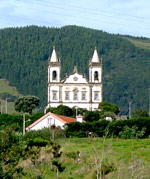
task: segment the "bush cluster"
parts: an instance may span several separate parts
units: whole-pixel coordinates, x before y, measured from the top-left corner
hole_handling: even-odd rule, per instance
[[[96,136],[101,137],[105,135],[107,131],[109,137],[114,136],[112,137],[129,138],[145,138],[150,136],[150,119],[146,117],[144,118],[135,118],[128,120],[123,120],[110,122],[105,120],[98,121],[94,122],[80,123],[73,123],[67,124],[66,132],[66,136],[69,137],[81,137]]]
[[[26,133],[24,137],[25,139],[29,139],[40,138],[44,140],[50,140],[54,138],[55,139],[61,138],[65,138],[65,131],[59,128],[52,129],[48,128],[44,128],[40,130],[26,132]]]
[[[7,127],[11,125],[19,126],[18,127],[18,131],[21,132],[22,132],[23,122],[23,118],[22,114],[0,114],[0,129],[2,129]],[[30,115],[26,114],[26,127],[30,125],[32,123],[38,119],[42,116],[43,116],[43,113],[35,113],[37,114]]]

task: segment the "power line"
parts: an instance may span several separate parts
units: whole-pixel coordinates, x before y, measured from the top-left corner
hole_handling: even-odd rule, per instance
[[[118,13],[110,11],[106,11],[96,8],[97,9],[93,8],[88,8],[76,6],[68,5],[71,7],[83,9],[92,11],[90,10],[94,11],[92,10],[96,11],[100,12],[99,11],[113,14],[119,15],[132,17],[136,18],[145,19],[149,19],[150,21],[150,18],[149,18],[142,16],[136,16],[122,13]],[[43,4],[43,2],[47,4],[52,4],[63,5],[64,7],[64,4],[60,3],[56,3],[48,1],[42,1]],[[38,2],[40,1],[38,0],[34,0]],[[19,0],[15,0],[17,1]]]
[[[44,23],[48,25],[50,25],[50,22],[46,21],[34,20],[30,18],[22,17],[21,18],[21,19],[28,20],[32,22],[42,23],[43,24]],[[89,18],[87,19],[75,16],[71,15],[69,15],[69,18],[72,17],[78,18],[79,20],[83,19],[84,21],[88,21],[88,23],[90,19]],[[94,19],[94,21],[96,21],[100,23],[102,22],[103,23],[109,24],[111,23],[110,22],[106,22],[106,19],[105,21],[101,20],[98,20]],[[0,15],[7,16],[15,18],[18,18],[18,16],[10,15],[8,15],[0,13]],[[111,24],[112,24],[125,26],[126,24],[117,23],[113,22],[112,21]],[[67,16],[68,18],[68,14],[56,13],[55,11],[54,14],[59,14],[60,15]],[[139,26],[135,26],[132,25],[128,26],[129,28],[133,27],[134,28],[139,28]],[[92,18],[91,20],[93,20]]]
[[[111,18],[115,18],[116,20],[116,17],[108,15],[98,14],[99,13],[88,12],[80,10],[76,9],[78,10],[74,9],[72,9],[68,8],[70,9],[67,8],[55,6],[51,5],[51,7],[58,9],[66,10],[71,11],[79,12],[89,14],[95,15],[99,15]],[[124,19],[122,20],[132,21],[133,23],[133,20],[132,19],[128,19],[120,17],[117,17],[117,19]],[[134,22],[140,22],[140,23],[149,24],[150,26],[150,23],[144,22],[145,21],[134,20]],[[41,4],[42,3],[38,4],[43,6],[46,7],[47,7],[46,4]],[[24,6],[16,5],[14,6],[26,8]],[[41,10],[39,11],[46,13],[44,12],[49,13],[49,11],[44,11],[46,10],[42,11]],[[30,2],[31,3],[29,4],[38,5],[32,2]],[[143,17],[134,16],[134,17],[143,18]],[[9,4],[4,4],[4,3],[2,4],[10,6]],[[119,14],[116,13],[112,13],[117,15]],[[23,2],[23,3],[27,4],[28,3]],[[57,3],[53,3],[52,2],[50,3],[55,4]],[[128,15],[128,16],[133,17],[133,16]],[[33,10],[32,8],[28,8],[28,9],[32,9]],[[109,12],[107,11],[102,11],[105,12]],[[51,2],[47,2],[48,4]],[[72,7],[76,7],[78,6],[74,6]],[[87,8],[83,8],[81,9],[85,9]],[[34,1],[39,1],[37,0],[36,0]],[[15,0],[17,1],[19,0]],[[46,2],[45,0],[44,2]]]
[[[93,19],[89,18],[88,19],[86,18],[75,16],[70,14],[66,14],[54,12],[51,12],[51,13],[56,14],[63,16],[67,16],[68,18],[72,17],[77,18],[80,20],[88,21],[89,23],[89,20],[96,22],[99,22],[99,26],[101,22],[102,23],[103,23],[111,25],[114,24],[116,25],[127,26],[126,24],[117,23],[113,22],[110,23],[110,21]],[[21,18],[25,20],[30,20],[31,22],[44,23],[48,25],[52,26],[50,23],[50,22],[38,20],[34,20],[30,18],[22,17]],[[1,15],[6,16],[12,17],[14,18],[18,18],[18,16],[2,14],[1,12]],[[135,26],[132,25],[128,26],[128,28],[138,28],[141,26]],[[50,13],[49,11],[40,11],[43,12],[47,12],[49,15]],[[143,30],[141,27],[140,30]],[[27,9],[31,9],[33,8],[29,8]],[[22,7],[18,5],[17,5],[17,6]],[[29,3],[32,4],[34,3]],[[24,9],[24,6],[22,6],[23,7]],[[10,4],[9,6],[11,6]],[[57,6],[56,8],[58,8]],[[45,5],[44,6],[45,8]]]

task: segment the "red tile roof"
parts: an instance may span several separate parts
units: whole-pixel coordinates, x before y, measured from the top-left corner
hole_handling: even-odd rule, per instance
[[[74,118],[69,117],[56,114],[52,113],[51,114],[52,116],[57,118],[58,119],[62,120],[62,122],[67,123],[76,122],[78,121]]]
[[[43,120],[50,115],[63,122],[64,124],[73,122],[77,122],[78,121],[74,118],[64,116],[56,114],[49,112],[43,116],[39,119],[37,120],[26,128],[26,130],[29,130],[37,124]]]

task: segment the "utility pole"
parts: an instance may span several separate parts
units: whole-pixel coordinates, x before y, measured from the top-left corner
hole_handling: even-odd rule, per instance
[[[25,113],[23,113],[23,135],[25,135]]]
[[[150,86],[148,89],[149,102],[149,112],[148,113],[150,118]]]
[[[76,118],[77,120],[78,111],[78,107],[77,106],[75,107],[76,111]]]
[[[8,106],[6,105],[8,105],[7,100],[9,98],[6,98],[5,105],[5,112],[6,114],[8,110]]]
[[[1,108],[1,100],[0,102],[0,110]],[[0,114],[2,114],[2,111],[0,111]]]
[[[129,119],[131,119],[131,102],[129,102]]]

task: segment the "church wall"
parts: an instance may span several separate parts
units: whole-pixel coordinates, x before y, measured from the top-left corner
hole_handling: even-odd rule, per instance
[[[74,103],[79,102],[89,102],[90,98],[89,100],[89,86],[79,85],[76,84],[76,85],[71,84],[67,86],[66,85],[62,87],[62,101],[65,102],[74,102],[72,103],[76,102]],[[74,100],[74,91],[77,90],[78,99],[76,100]],[[69,100],[66,100],[65,97],[65,93],[68,92],[69,92]],[[82,93],[85,93],[86,98],[82,100]]]
[[[73,83],[71,82],[79,84],[82,83],[80,84],[84,83],[87,83],[86,78],[83,78],[83,76],[76,73],[75,74],[68,76],[70,77],[66,79],[65,83]]]
[[[88,103],[69,103],[66,102],[62,103],[66,106],[67,106],[71,108],[76,107],[85,109],[90,110],[90,104]]]

